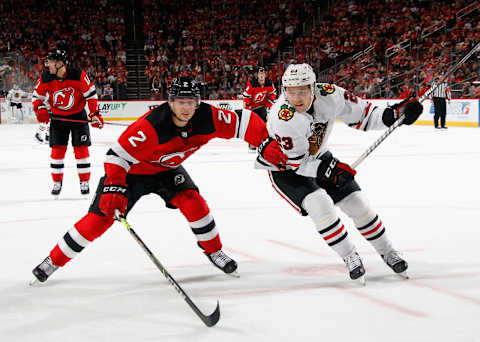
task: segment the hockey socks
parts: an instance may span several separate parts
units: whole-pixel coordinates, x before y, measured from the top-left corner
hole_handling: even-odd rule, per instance
[[[172,199],[171,203],[180,209],[182,213],[186,218],[192,231],[197,239],[200,246],[204,249],[205,253],[214,253],[220,250],[222,247],[218,231],[213,218],[206,202],[200,194],[195,190],[188,189],[179,193]]]

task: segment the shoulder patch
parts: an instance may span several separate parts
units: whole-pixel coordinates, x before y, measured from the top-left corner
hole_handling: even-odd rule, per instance
[[[321,83],[317,85],[317,86],[320,91],[320,93],[322,96],[326,96],[335,92],[335,90],[334,85],[327,83]]]
[[[278,114],[279,119],[286,121],[290,120],[294,115],[295,111],[296,110],[292,107],[289,107],[289,106],[285,104],[281,106],[279,111]]]

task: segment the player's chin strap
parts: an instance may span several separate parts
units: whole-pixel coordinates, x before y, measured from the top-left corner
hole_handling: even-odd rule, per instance
[[[423,94],[419,95],[418,100],[421,103],[425,101],[442,82],[446,79],[454,72],[465,62],[477,51],[480,51],[480,42],[478,42],[461,60],[454,65],[444,74],[443,74],[441,79],[432,87],[423,92]],[[391,126],[350,166],[354,169],[364,160],[397,128],[402,124],[405,118],[404,114],[402,112],[399,119]],[[404,105],[415,100],[417,98],[413,98],[410,100],[405,102]]]
[[[120,214],[118,208],[115,212],[115,219],[123,224],[124,227],[128,230],[130,234],[136,241],[141,247],[155,265],[162,273],[164,276],[186,302],[199,318],[203,321],[206,326],[211,327],[215,325],[219,321],[220,317],[220,309],[218,300],[217,305],[213,313],[209,315],[203,314],[197,306],[184,291],[180,286],[145,244],[137,234],[126,220],[124,216]]]

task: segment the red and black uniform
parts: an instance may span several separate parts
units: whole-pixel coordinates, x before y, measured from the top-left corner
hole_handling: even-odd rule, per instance
[[[95,88],[84,71],[73,68],[68,68],[65,78],[60,79],[46,71],[42,75],[35,87],[32,98],[34,111],[38,114],[39,110],[49,110],[53,119],[50,125],[51,169],[53,182],[60,182],[63,178],[64,159],[70,133],[72,137],[72,142],[80,181],[88,181],[90,177],[90,165],[88,148],[91,144],[89,127],[87,123],[87,114],[84,108],[87,103],[91,114],[96,112],[98,99]],[[55,118],[86,121],[83,123],[55,120]]]
[[[89,213],[81,219],[67,232],[50,253],[51,259],[56,266],[63,266],[95,239],[103,234],[113,223],[113,217],[106,216],[100,209],[101,198],[107,184],[126,184],[127,208],[125,214],[127,214],[142,196],[152,193],[159,195],[169,208],[178,208],[187,220],[201,247],[209,254],[220,250],[222,246],[215,223],[206,202],[200,194],[197,187],[181,163],[213,138],[239,138],[255,146],[259,146],[268,135],[265,123],[254,113],[246,109],[236,112],[220,109],[205,103],[201,103],[186,127],[180,128],[174,125],[172,118],[173,114],[168,102],[147,113],[127,128],[108,152],[105,163],[106,175],[101,178],[95,197],[89,209]]]
[[[270,79],[266,78],[263,86],[259,84],[258,80],[256,79],[251,82],[247,81],[246,88],[243,94],[244,100],[244,107],[251,110],[255,112],[266,122],[267,109],[269,109],[275,101],[277,96],[275,87]]]

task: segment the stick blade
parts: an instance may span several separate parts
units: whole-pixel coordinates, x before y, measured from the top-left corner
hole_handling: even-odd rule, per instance
[[[206,326],[211,327],[213,326],[219,321],[220,317],[220,311],[219,302],[217,299],[217,305],[213,313],[207,316],[208,315],[204,315],[201,317]]]

